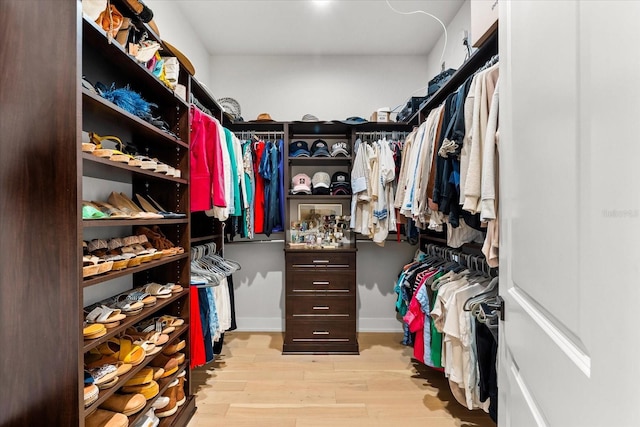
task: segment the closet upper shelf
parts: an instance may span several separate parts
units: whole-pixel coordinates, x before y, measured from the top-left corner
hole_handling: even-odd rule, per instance
[[[130,81],[135,81],[137,85],[144,85],[146,90],[161,98],[156,100],[147,100],[163,103],[173,103],[178,102],[184,106],[188,106],[187,102],[178,96],[158,79],[146,68],[127,53],[123,47],[115,40],[109,43],[105,31],[94,22],[90,21],[83,16],[83,38],[90,46],[94,47],[96,52],[108,59],[108,61],[121,71],[123,75],[128,75]],[[101,82],[108,86],[112,82]],[[133,91],[139,88],[132,87]],[[91,80],[91,76],[87,76]]]
[[[466,79],[472,75],[492,57],[498,53],[498,33],[496,30],[477,51],[473,53],[467,61],[463,63],[460,67],[443,86],[434,93],[426,102],[422,104],[417,112],[408,119],[408,123],[415,125],[421,121],[420,114],[427,116],[428,112],[443,102],[449,94],[454,92]]]
[[[173,145],[177,144],[185,148],[189,148],[188,144],[159,129],[147,122],[127,112],[116,105],[85,88],[82,88],[83,102],[83,108],[87,111],[92,111],[98,114],[108,116],[115,121],[126,121],[137,126],[132,126],[133,137],[144,139],[152,138],[158,142]]]
[[[338,122],[291,122],[289,125],[289,133],[297,138],[304,136],[302,135],[319,136],[329,136],[334,135],[338,137],[347,137],[352,129],[352,126]]]
[[[188,184],[187,180],[183,178],[177,178],[137,167],[130,166],[126,164],[112,161],[105,158],[101,158],[89,153],[82,153],[83,162],[87,162],[83,168],[83,175],[97,178],[113,180],[120,182],[129,183],[132,181],[132,175],[137,175],[152,180],[174,182],[182,184]]]
[[[190,81],[191,83],[191,92],[199,102],[211,111],[215,115],[217,119],[224,123],[233,122],[233,117],[226,112],[210,92],[208,88],[198,81],[195,77],[191,77]]]

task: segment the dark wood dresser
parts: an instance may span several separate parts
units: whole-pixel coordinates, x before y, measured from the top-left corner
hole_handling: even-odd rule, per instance
[[[285,336],[283,348],[283,354],[307,353],[316,354],[358,354],[356,311],[356,248],[347,247],[343,249],[317,250],[307,249],[285,249],[286,265],[285,303],[286,313]]]

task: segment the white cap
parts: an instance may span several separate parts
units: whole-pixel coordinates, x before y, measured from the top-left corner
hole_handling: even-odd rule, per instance
[[[313,187],[316,188],[326,188],[328,189],[330,187],[331,179],[328,173],[324,172],[316,172],[313,176],[312,181]]]
[[[346,142],[335,142],[331,147],[331,156],[334,157],[341,155],[348,157],[349,153],[347,149],[348,146]]]
[[[311,194],[311,185],[312,181],[307,174],[300,173],[296,175],[292,178],[292,194],[298,194],[300,193]]]

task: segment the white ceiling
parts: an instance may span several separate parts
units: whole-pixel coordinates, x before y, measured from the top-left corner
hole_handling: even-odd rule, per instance
[[[391,10],[385,0],[335,0],[319,2],[310,0],[271,1],[267,0],[183,0],[176,3],[202,40],[210,55],[424,55],[428,53],[443,33],[441,25],[434,19],[424,14],[400,15]],[[388,0],[395,9],[405,12],[422,10],[438,17],[445,25],[449,23],[463,4],[465,0]]]

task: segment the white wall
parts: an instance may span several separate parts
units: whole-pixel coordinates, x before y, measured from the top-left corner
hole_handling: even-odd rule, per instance
[[[240,103],[244,120],[254,120],[259,113],[268,112],[274,120],[285,121],[300,120],[304,114],[312,114],[323,120],[342,119],[353,116],[368,118],[373,111],[381,107],[393,108],[406,102],[411,93],[427,84],[429,77],[426,60],[424,56],[211,56],[211,83],[209,87],[217,97],[232,97]]]
[[[210,70],[209,68],[210,56],[199,37],[193,30],[180,10],[173,1],[159,0],[145,0],[144,3],[154,12],[154,21],[157,25],[162,39],[165,40],[178,49],[191,61],[195,68],[195,77],[201,82],[209,87],[210,79]]]
[[[427,56],[212,56],[210,65],[211,75],[210,89],[219,97],[233,97],[240,103],[245,121],[255,119],[259,113],[267,112],[277,121],[299,120],[306,113],[312,114],[323,120],[341,119],[351,116],[369,117],[372,111],[383,106],[393,108],[405,102],[411,96],[425,95],[428,81],[440,72],[440,59],[444,36]],[[225,256],[239,261],[244,267],[234,275],[238,327],[243,330],[257,330],[280,331],[284,329],[284,256],[282,243],[234,243],[226,245]],[[404,243],[399,245],[389,242],[383,249],[370,242],[358,243],[357,266],[358,300],[358,330],[363,331],[399,331],[403,329],[395,314],[393,285],[400,269],[414,254],[416,247]],[[458,68],[464,60],[466,49],[461,42],[460,32],[470,29],[470,4],[467,0],[448,26],[449,40],[445,56],[447,67]]]
[[[283,331],[285,314],[284,307],[284,273],[285,267],[283,241],[278,242],[267,242],[230,243],[225,246],[225,257],[239,261],[242,265],[242,269],[234,273],[235,306],[238,329],[246,331]],[[406,243],[386,242],[384,249],[370,242],[358,242],[357,266],[358,331],[393,332],[402,331],[402,323],[396,318],[395,307],[396,295],[393,289],[400,269],[411,260],[417,248]],[[383,268],[379,265],[381,258],[385,260]]]
[[[466,47],[462,44],[462,33],[465,29],[470,35],[471,19],[470,4],[471,0],[467,0],[461,7],[459,11],[447,26],[448,38],[446,49],[444,55],[445,69],[453,68],[458,69],[464,61],[467,51]],[[444,42],[444,33],[430,52],[426,61],[426,70],[429,77],[429,80],[441,72],[441,61]]]

